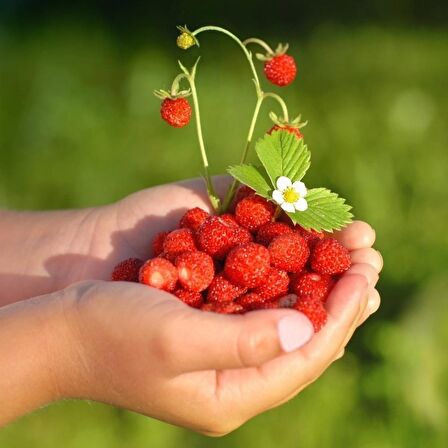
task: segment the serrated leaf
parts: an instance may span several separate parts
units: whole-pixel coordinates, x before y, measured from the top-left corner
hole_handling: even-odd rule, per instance
[[[256,143],[256,152],[259,158],[270,178],[273,186],[276,186],[276,180],[281,176],[285,176],[289,178],[293,181],[301,180],[304,176],[310,166],[310,152],[302,139],[298,139],[295,135],[283,130],[279,130],[272,133],[271,135],[267,134]]]
[[[296,225],[297,224],[308,230],[311,229],[319,231],[325,231],[330,232],[340,229],[351,222],[353,216],[350,211],[352,207],[345,203],[345,200],[329,190],[324,188],[309,189],[306,198],[308,205],[308,209],[303,212],[287,213]]]
[[[270,198],[270,194],[272,187],[270,184],[269,179],[266,173],[262,167],[258,168],[254,166],[249,164],[244,165],[232,166],[228,169],[229,174],[231,175],[241,183],[250,187],[255,190],[257,194],[266,198]]]

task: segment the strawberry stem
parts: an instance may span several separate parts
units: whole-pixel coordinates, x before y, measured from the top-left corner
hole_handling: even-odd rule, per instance
[[[275,54],[271,47],[265,42],[263,40],[256,38],[247,38],[243,43],[243,45],[247,46],[248,44],[252,43],[260,45],[266,51],[268,55],[273,55]]]
[[[264,93],[262,97],[267,98],[269,97],[275,99],[280,105],[282,109],[284,121],[288,123],[289,121],[289,115],[287,107],[285,101],[277,94],[270,92],[266,93]]]

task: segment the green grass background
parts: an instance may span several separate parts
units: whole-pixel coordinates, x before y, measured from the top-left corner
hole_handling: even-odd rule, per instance
[[[291,40],[291,51],[298,59],[299,73],[296,83],[289,88],[273,90],[284,95],[292,113],[299,113],[310,122],[304,131],[314,162],[306,183],[311,186],[328,186],[348,198],[357,217],[371,223],[377,231],[377,245],[386,261],[379,287],[384,302],[378,314],[357,332],[346,353],[322,378],[286,405],[259,416],[223,439],[211,439],[118,409],[87,402],[58,403],[26,417],[0,431],[0,448],[96,447],[101,448],[157,446],[170,447],[329,447],[402,448],[448,446],[448,338],[447,199],[448,137],[446,115],[448,107],[448,34],[429,29],[343,28],[323,26],[307,37]],[[0,206],[5,208],[46,209],[89,206],[114,201],[141,188],[199,175],[200,159],[193,125],[175,131],[159,119],[159,103],[152,95],[153,88],[167,88],[177,71],[176,58],[190,65],[200,51],[180,52],[171,41],[149,43],[133,48],[98,28],[48,25],[23,34],[0,29]],[[249,70],[235,45],[217,34],[202,38],[198,83],[205,135],[213,173],[219,173],[239,159],[255,101]],[[268,110],[277,110],[275,103],[267,103],[255,134],[260,136],[269,125]]]

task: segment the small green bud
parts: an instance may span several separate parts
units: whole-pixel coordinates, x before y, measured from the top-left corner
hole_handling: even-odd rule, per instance
[[[176,42],[178,47],[185,50],[195,45],[196,41],[192,35],[186,32],[182,32],[177,38]]]

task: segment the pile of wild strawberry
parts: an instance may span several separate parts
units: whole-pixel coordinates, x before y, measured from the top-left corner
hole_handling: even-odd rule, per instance
[[[293,226],[285,214],[274,220],[275,205],[256,194],[248,187],[242,186],[237,193],[233,210],[235,214],[227,213],[220,216],[212,215],[197,207],[187,211],[180,221],[178,229],[157,234],[152,242],[153,258],[145,261],[133,258],[122,261],[114,268],[112,280],[139,282],[172,293],[189,306],[204,310],[227,314],[238,314],[260,309],[293,308],[305,314],[312,322],[316,331],[320,330],[327,320],[325,302],[338,277],[348,269],[351,263],[348,250],[335,239],[318,232],[305,230],[298,226]]]

